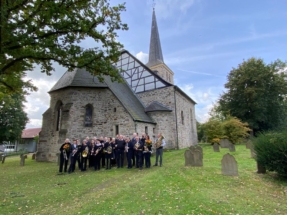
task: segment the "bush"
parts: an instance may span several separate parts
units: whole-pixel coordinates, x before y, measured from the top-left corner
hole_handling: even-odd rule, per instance
[[[256,153],[256,159],[259,164],[263,165],[266,169],[270,171],[274,171],[281,175],[287,176],[287,130],[285,130],[281,132],[276,132],[272,131],[264,133],[261,133],[258,137],[253,140],[253,146]]]

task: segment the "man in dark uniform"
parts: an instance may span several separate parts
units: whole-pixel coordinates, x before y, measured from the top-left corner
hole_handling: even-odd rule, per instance
[[[71,150],[71,146],[70,141],[69,139],[66,139],[64,144],[62,144],[62,145],[59,150],[60,150],[60,160],[59,173],[62,174],[63,168],[64,165],[64,172],[67,172],[67,167],[70,155]]]
[[[132,141],[133,147],[136,142],[137,133],[133,133],[133,137],[131,141]],[[136,164],[135,159],[135,155],[134,151],[132,155],[132,159],[133,163],[132,161],[132,166],[135,166]]]
[[[136,137],[136,143],[134,145],[134,150],[136,158],[136,168],[140,168],[138,169],[142,170],[142,167],[143,163],[142,165],[143,149],[144,145],[139,139],[139,137]]]
[[[134,152],[134,146],[131,139],[128,137],[126,138],[127,150],[127,157],[128,167],[126,168],[131,169],[132,167],[132,159]]]
[[[68,173],[70,173],[74,172],[77,159],[78,159],[78,156],[80,152],[79,151],[79,147],[77,143],[77,139],[74,139],[73,142],[73,144],[71,144],[71,149],[70,160],[70,164],[69,168]]]
[[[116,140],[115,148],[117,153],[117,167],[119,168],[123,168],[124,154],[125,144],[126,144],[124,140],[122,135],[119,135],[119,139]]]

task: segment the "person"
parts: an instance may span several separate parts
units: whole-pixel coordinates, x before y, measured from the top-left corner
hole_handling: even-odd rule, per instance
[[[156,161],[154,166],[158,166],[158,157],[160,157],[159,163],[161,168],[162,166],[162,162],[163,152],[163,148],[166,144],[165,140],[164,139],[164,138],[160,132],[157,136],[158,137],[155,144],[156,146]]]
[[[123,168],[124,154],[125,144],[126,144],[124,140],[122,135],[119,135],[119,139],[116,139],[115,150],[116,148],[117,156],[117,167],[119,168]]]
[[[145,144],[146,138],[146,134],[144,133],[142,133],[142,136],[140,140],[143,144]],[[144,156],[142,156],[142,165],[144,165]]]
[[[105,155],[104,150],[101,150],[101,154],[102,166],[104,169],[105,165]],[[104,139],[102,135],[100,138],[100,142],[102,146],[102,149],[104,149],[105,140]]]
[[[112,138],[112,143],[111,143],[113,150],[111,161],[111,166],[116,166],[116,159],[115,144],[115,138]]]
[[[81,150],[80,148],[81,154],[81,166],[82,164],[81,168],[81,171],[86,171],[87,164],[87,160],[89,155],[89,147],[88,147],[86,139],[84,139],[82,143]]]
[[[77,143],[77,139],[75,139],[74,138],[73,143],[71,146],[70,161],[70,165],[68,171],[68,173],[70,173],[74,172],[77,159],[79,152],[79,148]]]
[[[131,141],[132,141],[132,146],[133,144],[133,147],[136,142],[137,133],[133,133],[133,137]],[[133,151],[132,156],[132,160],[133,162],[132,161],[132,166],[136,166],[135,158],[135,154]]]
[[[143,148],[144,144],[139,140],[139,137],[136,137],[136,143],[134,145],[134,150],[136,158],[136,168],[140,168],[138,169],[142,170],[142,162]]]
[[[90,153],[89,162],[89,168],[94,168],[95,162],[95,143],[94,139],[92,139],[90,145],[89,149]]]
[[[80,152],[81,147],[79,139],[76,139],[77,143],[78,150],[79,150],[77,154],[76,161],[78,164],[78,169],[81,170],[82,169],[81,154],[81,150]]]
[[[98,139],[96,144],[95,147],[95,167],[94,165],[95,171],[100,170],[101,166],[101,160],[103,148],[101,142],[100,144],[100,140]]]
[[[131,169],[132,167],[132,159],[134,152],[134,146],[132,141],[128,136],[126,139],[127,153],[127,157],[128,167],[126,168]]]
[[[151,166],[150,162],[151,152],[146,144],[144,147],[143,156],[145,160],[145,164],[146,168],[150,168],[150,164]]]
[[[59,173],[62,174],[63,168],[64,165],[64,172],[67,172],[67,168],[70,155],[71,148],[71,144],[69,139],[67,138],[60,148],[59,151],[60,149],[60,160]]]
[[[113,155],[112,139],[112,136],[111,138],[110,136],[109,141],[106,142],[104,146],[105,151],[106,165],[106,170],[111,169],[111,159]]]

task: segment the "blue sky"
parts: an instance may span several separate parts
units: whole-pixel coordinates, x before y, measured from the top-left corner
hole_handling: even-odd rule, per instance
[[[208,113],[213,104],[224,90],[224,86],[228,73],[245,59],[252,57],[263,58],[265,62],[269,63],[277,59],[287,61],[287,0],[220,0],[216,1],[210,0],[156,0],[155,8],[164,59],[165,63],[175,72],[175,84],[182,88],[187,94],[197,102],[196,109],[196,119],[204,123],[208,118]],[[145,63],[148,58],[153,0],[126,0],[126,11],[122,15],[122,20],[129,25],[129,30],[124,32],[118,32],[118,40],[123,44],[125,48]],[[40,73],[37,68],[33,72],[29,72],[28,75],[38,87],[39,91],[27,96],[26,110],[30,119],[27,127],[41,127],[42,114],[48,108],[50,98],[47,92],[65,72],[65,68],[57,67],[52,76],[48,77]],[[91,45],[92,41],[88,40],[82,44],[86,48]],[[111,4],[121,3],[121,0],[111,0]]]

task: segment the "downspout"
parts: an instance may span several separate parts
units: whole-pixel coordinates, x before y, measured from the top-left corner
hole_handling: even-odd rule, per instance
[[[178,136],[178,130],[177,115],[177,111],[176,96],[175,92],[176,90],[176,86],[174,86],[174,99],[175,109],[175,113],[176,127],[176,141],[177,149],[179,149]]]
[[[135,133],[137,133],[137,121],[134,120],[135,126]]]

